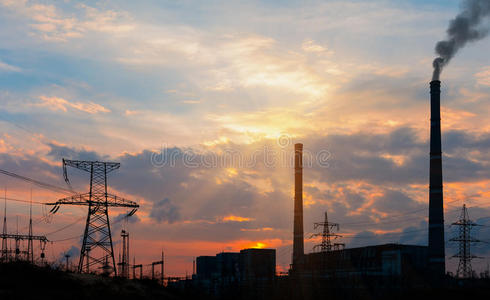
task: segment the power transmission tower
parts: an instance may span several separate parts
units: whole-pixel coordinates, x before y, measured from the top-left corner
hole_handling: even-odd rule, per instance
[[[338,231],[339,229],[339,224],[330,222],[329,223],[328,218],[327,211],[325,211],[325,217],[324,222],[320,222],[314,223],[314,230],[321,226],[323,229],[321,233],[317,233],[312,235],[312,237],[321,236],[322,240],[321,244],[316,245],[312,248],[315,249],[320,248],[320,252],[329,252],[333,250],[334,246],[332,243],[332,238],[335,239],[342,236],[332,232],[334,228]],[[336,244],[339,245],[341,244]]]
[[[114,255],[110,226],[108,208],[111,207],[123,207],[132,208],[128,216],[133,215],[139,206],[138,203],[107,193],[107,174],[119,168],[121,163],[109,162],[89,161],[67,160],[63,159],[63,172],[65,180],[69,185],[69,181],[66,167],[70,166],[84,171],[90,173],[90,190],[88,193],[80,194],[61,199],[53,203],[47,203],[47,205],[54,205],[50,212],[55,213],[61,205],[69,205],[88,206],[88,211],[86,223],[78,268],[78,272],[83,272],[85,262],[86,271],[89,272],[92,265],[98,265],[101,267],[105,265],[106,255],[110,260],[111,268],[110,272],[117,276],[117,270]]]
[[[477,226],[482,226],[477,224],[470,220],[466,206],[464,203],[462,210],[459,220],[451,224],[459,227],[459,232],[458,236],[450,239],[450,241],[459,243],[459,250],[457,254],[453,255],[453,257],[459,258],[459,262],[457,272],[457,277],[468,278],[472,277],[473,273],[472,269],[471,262],[473,258],[480,258],[471,254],[471,244],[482,241],[475,239],[471,235],[471,228]]]

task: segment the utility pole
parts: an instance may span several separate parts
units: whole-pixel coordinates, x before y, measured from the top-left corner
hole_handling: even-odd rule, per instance
[[[29,226],[29,230],[28,237],[29,235],[28,241],[27,260],[33,264],[34,262],[33,242],[33,237],[32,239],[33,234],[32,221],[32,189],[31,187],[30,198],[30,213]]]
[[[121,236],[123,240],[122,249],[121,272],[121,276],[125,278],[129,278],[129,232],[128,232],[123,229],[121,232]]]
[[[133,269],[132,267],[133,271],[133,275],[132,278],[135,279],[136,278],[135,269],[136,262],[135,261],[135,257],[133,257]]]
[[[3,262],[6,262],[8,259],[8,245],[7,241],[8,241],[6,237],[7,233],[7,222],[6,217],[7,199],[6,195],[7,191],[5,187],[4,194],[4,214],[3,225],[2,244],[2,255],[1,257]]]
[[[66,253],[64,256],[66,260],[66,272],[70,271],[69,270],[69,262],[70,254]]]
[[[114,254],[109,218],[109,207],[123,207],[132,208],[128,216],[134,215],[139,205],[136,203],[108,193],[107,186],[107,174],[119,168],[120,163],[111,162],[67,160],[63,159],[63,172],[66,183],[70,185],[67,173],[67,165],[90,173],[90,190],[88,193],[80,194],[61,199],[53,203],[46,204],[55,206],[51,209],[51,213],[56,213],[61,205],[69,205],[88,206],[88,211],[86,223],[78,268],[78,272],[82,273],[85,261],[86,269],[88,273],[91,265],[105,266],[105,257],[108,255],[110,259],[110,268],[109,273],[113,273],[117,277],[117,271]]]
[[[321,226],[323,229],[321,233],[317,233],[312,235],[312,237],[321,236],[322,240],[321,244],[316,245],[312,248],[315,249],[320,248],[320,252],[329,252],[334,250],[334,246],[340,245],[342,244],[337,243],[333,245],[331,240],[342,236],[331,231],[335,228],[339,232],[339,224],[330,222],[328,220],[327,210],[325,212],[324,222],[320,222],[314,223],[314,230]]]
[[[140,276],[139,278],[140,280],[143,279],[143,265],[141,264],[136,265],[135,257],[134,256],[133,271],[133,279],[136,279],[136,269],[139,268],[140,273],[139,271]]]
[[[480,240],[474,239],[471,235],[471,229],[476,226],[482,226],[477,224],[470,220],[467,210],[466,206],[464,203],[460,217],[458,221],[450,224],[459,227],[459,232],[458,236],[450,239],[450,241],[459,243],[459,250],[457,254],[453,255],[453,257],[459,258],[459,262],[457,272],[455,276],[465,278],[471,278],[473,274],[471,263],[473,258],[480,258],[471,254],[471,244],[474,243],[481,242]]]
[[[152,280],[155,280],[155,266],[157,265],[161,265],[160,280],[162,285],[164,285],[164,252],[162,251],[161,258],[162,258],[160,261],[152,262]]]
[[[19,237],[18,222],[18,218],[19,216],[17,214],[16,219],[16,234],[14,240],[15,238],[15,261],[17,261],[19,260],[20,250],[20,241]]]

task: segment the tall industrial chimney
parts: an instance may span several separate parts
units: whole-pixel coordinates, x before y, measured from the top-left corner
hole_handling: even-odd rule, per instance
[[[293,245],[293,255],[292,264],[293,270],[297,270],[301,267],[304,254],[304,244],[303,221],[303,171],[302,173],[303,165],[303,144],[297,143],[295,146],[295,155],[294,159],[295,165],[295,186],[294,209],[294,222]]]
[[[431,104],[431,121],[430,144],[430,174],[429,197],[429,234],[428,239],[429,269],[434,276],[441,277],[445,275],[445,250],[444,227],[443,194],[442,162],[440,112],[440,86],[441,82],[438,80],[434,80],[430,82]]]

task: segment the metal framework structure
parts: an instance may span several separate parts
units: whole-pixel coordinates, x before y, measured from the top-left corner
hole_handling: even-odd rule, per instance
[[[129,278],[129,270],[130,266],[129,259],[129,232],[123,229],[121,232],[122,242],[123,240],[122,247],[122,254],[120,258],[120,262],[118,264],[120,267],[120,276],[125,278]]]
[[[471,235],[471,229],[476,226],[482,226],[477,224],[470,220],[467,209],[464,203],[460,217],[458,221],[451,224],[453,226],[458,226],[459,232],[458,236],[450,239],[450,241],[459,243],[459,252],[452,257],[459,258],[459,262],[456,276],[464,278],[471,278],[473,274],[471,263],[472,259],[480,257],[475,256],[471,254],[471,244],[474,243],[481,242],[480,240],[474,239]]]
[[[134,256],[133,264],[132,269],[133,267],[133,279],[136,279],[136,269],[139,269],[139,275],[140,273],[139,278],[140,280],[143,279],[143,265],[141,264],[136,265],[135,257]]]
[[[6,241],[11,240],[15,240],[16,249],[12,250],[7,248],[2,248],[2,260],[8,261],[11,254],[15,254],[14,255],[15,260],[21,260],[21,255],[25,255],[25,260],[30,262],[34,262],[33,257],[34,257],[33,248],[28,249],[28,251],[20,251],[20,242],[25,240],[29,241],[33,241],[35,240],[40,241],[41,256],[40,257],[43,264],[45,256],[44,252],[46,244],[49,240],[44,236],[29,235],[15,234],[2,234],[0,237],[1,239]]]
[[[164,253],[162,250],[162,258],[160,261],[152,262],[152,280],[155,280],[155,266],[160,265],[161,265],[161,269],[160,278],[161,284],[164,285]]]
[[[30,237],[28,240],[27,260],[32,263],[34,263],[33,241],[32,237],[33,235],[32,213],[32,190],[31,188],[30,206],[30,210],[29,229],[28,236]]]
[[[332,244],[332,238],[335,239],[342,236],[341,235],[333,233],[334,228],[339,232],[339,224],[330,222],[329,223],[328,218],[327,211],[325,211],[325,215],[324,222],[320,222],[314,223],[314,230],[321,226],[323,229],[321,233],[317,233],[312,235],[312,237],[321,236],[323,241],[319,244],[314,246],[313,250],[320,248],[320,252],[329,252],[333,250],[339,249],[343,244],[339,243]]]
[[[8,241],[6,238],[2,238],[1,259],[3,261],[7,260],[8,254]],[[7,203],[6,191],[5,189],[4,202],[4,211],[3,226],[2,237],[7,235],[7,228],[6,211]]]
[[[65,181],[69,184],[67,170],[67,166],[79,169],[84,171],[90,173],[90,191],[87,193],[80,194],[60,199],[53,203],[47,203],[47,205],[52,205],[51,213],[56,213],[59,209],[61,205],[69,205],[88,206],[88,211],[78,267],[78,272],[82,272],[85,264],[86,272],[90,272],[90,267],[94,265],[101,267],[107,266],[106,261],[107,256],[110,260],[110,268],[109,273],[113,273],[117,276],[109,218],[109,207],[123,207],[132,209],[127,216],[133,215],[139,206],[138,203],[107,193],[107,174],[119,168],[121,163],[110,162],[67,160],[63,159],[63,172]]]
[[[40,254],[41,263],[44,263],[45,254],[44,251],[48,240],[45,236],[37,235],[33,235],[32,220],[32,192],[31,195],[30,220],[29,223],[29,233],[25,235],[17,233],[18,234],[9,234],[7,230],[7,223],[6,216],[7,212],[6,207],[6,190],[5,193],[4,215],[3,224],[3,230],[0,236],[2,240],[1,257],[1,261],[5,262],[10,260],[13,256],[16,261],[22,259],[31,263],[34,263],[34,245],[33,241],[40,241],[41,256]],[[20,248],[21,241],[27,241],[28,245],[28,250],[21,250]],[[8,241],[12,239],[15,243],[15,249],[13,250],[8,248]]]

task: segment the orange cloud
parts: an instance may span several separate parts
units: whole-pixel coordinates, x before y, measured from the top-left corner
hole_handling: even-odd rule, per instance
[[[253,219],[245,217],[236,216],[232,215],[230,215],[225,217],[221,220],[224,222],[248,222],[252,220],[254,220]]]
[[[240,231],[247,232],[252,232],[269,231],[273,231],[274,229],[270,227],[265,227],[261,228],[257,228],[251,229],[244,228],[240,229]]]
[[[483,85],[490,86],[490,67],[485,67],[479,72],[475,74],[476,79],[478,84]]]
[[[58,110],[65,112],[70,108],[85,112],[91,114],[102,112],[106,113],[111,111],[101,105],[91,102],[87,103],[77,102],[72,103],[65,99],[57,97],[39,96],[42,101],[41,103],[36,104],[36,106],[48,107],[50,109],[55,111]]]

